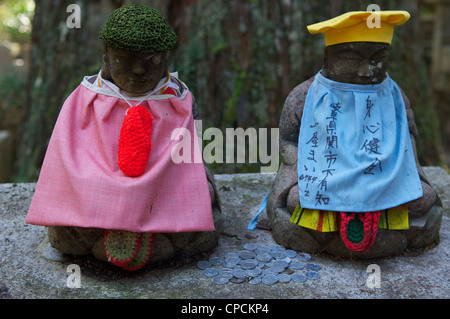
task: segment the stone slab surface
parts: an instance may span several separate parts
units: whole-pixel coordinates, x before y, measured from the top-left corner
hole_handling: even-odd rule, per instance
[[[221,199],[224,219],[223,228],[218,247],[206,254],[190,258],[176,258],[163,264],[150,265],[136,272],[127,272],[89,257],[77,257],[61,255],[48,245],[45,227],[26,225],[24,221],[36,184],[0,184],[0,298],[11,299],[104,299],[109,298],[192,299],[314,299],[322,298],[331,299],[351,298],[356,299],[446,299],[450,297],[449,262],[450,222],[450,176],[440,167],[425,167],[425,171],[444,203],[445,211],[441,228],[440,244],[422,252],[408,252],[396,257],[361,261],[338,259],[325,255],[312,256],[312,261],[321,266],[320,272],[321,278],[300,283],[295,282],[251,285],[247,282],[217,285],[196,266],[197,262],[215,256],[222,257],[229,252],[239,252],[246,243],[276,245],[269,230],[259,228],[249,232],[246,227],[257,211],[274,178],[275,174],[251,174],[217,175],[215,177]],[[370,288],[367,284],[368,274],[367,269],[373,263],[380,267],[381,279],[379,288]],[[71,288],[70,281],[73,276],[71,264],[79,268],[81,288]],[[259,221],[267,220],[266,214],[262,213]]]

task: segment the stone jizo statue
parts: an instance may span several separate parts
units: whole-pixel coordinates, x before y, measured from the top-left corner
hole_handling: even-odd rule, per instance
[[[214,248],[217,244],[222,218],[213,178],[205,165],[196,161],[175,163],[171,156],[182,136],[172,141],[171,135],[181,129],[192,136],[192,150],[199,147],[193,120],[199,118],[196,103],[190,91],[177,75],[168,71],[168,52],[176,46],[177,36],[158,11],[146,6],[126,6],[118,9],[110,16],[100,33],[103,44],[103,67],[97,75],[85,77],[80,85],[66,100],[54,129],[26,221],[31,224],[48,226],[48,237],[52,246],[63,253],[78,255],[92,254],[98,259],[110,262],[126,270],[137,270],[148,264],[163,261],[178,255],[190,256]]]
[[[415,139],[418,134],[409,100],[401,89],[386,73],[390,45],[393,37],[394,25],[401,25],[410,18],[406,11],[382,11],[376,13],[364,12],[350,12],[330,20],[308,26],[310,33],[324,33],[325,41],[323,68],[313,77],[294,88],[286,100],[279,123],[282,163],[267,199],[267,212],[275,239],[281,244],[292,249],[313,253],[326,252],[339,256],[358,258],[372,258],[396,255],[408,249],[421,249],[438,243],[440,224],[442,216],[442,205],[418,163],[415,147]],[[378,28],[370,28],[367,19],[375,14],[381,23]]]

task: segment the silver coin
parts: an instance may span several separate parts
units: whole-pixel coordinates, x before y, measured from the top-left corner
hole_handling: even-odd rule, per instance
[[[219,274],[219,270],[212,268],[208,268],[203,271],[203,273],[204,275],[210,277],[214,277],[218,275]]]
[[[276,268],[281,268],[286,269],[289,265],[289,263],[287,261],[283,260],[276,260],[274,261],[273,262],[273,266],[278,267]]]
[[[298,253],[297,255],[297,259],[301,261],[308,261],[312,258],[311,257],[309,254],[305,253]]]
[[[240,252],[239,253],[239,258],[241,258],[243,260],[251,259],[255,257],[255,255],[252,251],[244,250]]]
[[[321,269],[322,268],[318,265],[313,263],[308,263],[307,265],[306,263],[306,267],[308,270],[317,271]]]
[[[293,270],[299,270],[304,268],[305,266],[305,264],[301,262],[297,261],[291,261],[290,265],[288,266]]]
[[[285,253],[287,257],[291,258],[295,258],[297,256],[297,252],[293,250],[285,250]]]
[[[259,245],[255,250],[256,255],[257,254],[264,253],[269,253],[271,249],[267,246]]]
[[[266,275],[272,275],[277,276],[278,274],[278,272],[275,272],[270,268],[266,269],[264,269],[263,272],[264,277]]]
[[[279,260],[287,262],[289,265],[292,260],[290,257],[286,257],[282,259],[277,259]]]
[[[252,243],[248,243],[246,244],[242,247],[246,250],[252,251],[256,250],[257,246],[257,245]]]
[[[239,278],[246,278],[247,276],[247,272],[245,270],[238,268],[234,268],[236,269],[233,269],[232,273],[234,277]]]
[[[305,273],[305,276],[310,279],[315,280],[320,278],[320,274],[318,272],[314,271],[309,271]]]
[[[217,284],[227,284],[229,281],[229,279],[224,277],[218,276],[217,276],[213,278],[213,282]]]
[[[256,255],[256,259],[259,261],[264,262],[268,262],[272,260],[272,256],[268,253],[260,253]]]
[[[223,269],[219,270],[219,276],[224,278],[231,279],[233,276],[232,270],[230,269]]]
[[[261,268],[257,267],[250,269],[247,270],[247,275],[250,277],[257,277],[262,274],[262,272]]]
[[[211,267],[213,265],[208,261],[201,261],[197,262],[197,267],[200,269],[204,270]]]
[[[225,259],[230,258],[238,258],[238,254],[233,252],[228,252],[230,253],[226,253],[224,257]]]
[[[236,257],[230,257],[225,259],[225,263],[227,266],[228,267],[232,266],[233,267],[239,264],[240,263],[240,259]]]
[[[212,259],[211,257],[209,261],[212,265],[217,266],[221,265],[223,264],[223,260],[219,257],[212,257]]]
[[[257,277],[250,279],[248,283],[253,285],[260,284],[262,280],[262,278],[260,277]]]
[[[247,259],[249,260],[245,260],[240,263],[243,269],[252,269],[258,266],[258,261],[253,259]]]
[[[271,250],[269,254],[274,258],[277,259],[282,259],[286,257],[286,255],[284,251]]]
[[[291,276],[287,274],[278,274],[278,276],[277,277],[280,282],[287,283],[291,281]]]
[[[278,282],[278,278],[277,275],[267,274],[262,278],[262,282],[267,285],[272,285]]]
[[[274,245],[270,247],[271,251],[283,251],[286,249],[280,245]]]
[[[278,273],[277,274],[282,272],[286,269],[283,267],[281,267],[273,265],[273,266],[270,267],[269,270],[274,273]]]
[[[305,282],[307,279],[307,277],[305,275],[301,274],[293,274],[291,277],[292,280],[296,282],[301,283]]]
[[[246,278],[240,278],[234,277],[230,279],[230,282],[239,284],[245,282],[246,280]]]

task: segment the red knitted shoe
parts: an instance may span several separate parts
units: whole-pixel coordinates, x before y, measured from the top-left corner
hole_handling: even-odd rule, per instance
[[[146,168],[151,149],[151,130],[153,119],[150,113],[142,105],[138,105],[129,108],[126,115],[121,128],[119,140],[118,159],[118,164],[121,171],[131,177],[136,177],[142,175]]]
[[[381,214],[380,210],[375,212],[355,213],[340,212],[339,216],[340,228],[340,235],[345,245],[351,250],[357,252],[363,252],[368,250],[372,245],[376,237],[376,233],[378,228],[379,218]]]

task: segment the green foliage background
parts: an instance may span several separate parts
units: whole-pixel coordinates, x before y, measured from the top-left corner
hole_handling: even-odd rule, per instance
[[[417,145],[421,165],[444,165],[435,96],[429,75],[419,17],[422,4],[419,0],[348,1],[338,0],[228,0],[124,0],[96,1],[80,1],[83,7],[82,28],[69,30],[62,28],[68,15],[63,8],[73,1],[37,0],[35,21],[41,29],[32,38],[34,68],[26,80],[27,102],[23,111],[25,115],[21,130],[23,134],[18,152],[16,180],[29,181],[36,180],[49,138],[61,105],[83,76],[96,73],[101,64],[101,47],[97,34],[109,14],[118,6],[130,4],[145,4],[159,9],[167,18],[179,36],[178,46],[170,54],[171,71],[178,71],[180,77],[188,86],[195,96],[203,122],[203,128],[216,127],[223,129],[228,127],[259,128],[277,127],[284,100],[293,88],[318,72],[321,68],[324,43],[321,35],[310,35],[305,26],[354,10],[365,10],[369,4],[376,3],[384,10],[404,9],[410,12],[412,17],[405,25],[396,28],[394,39],[390,52],[389,74],[402,88],[410,99],[420,134]],[[232,172],[259,172],[259,165],[224,165],[213,165],[213,173]],[[36,86],[37,79],[41,81],[42,85]]]

